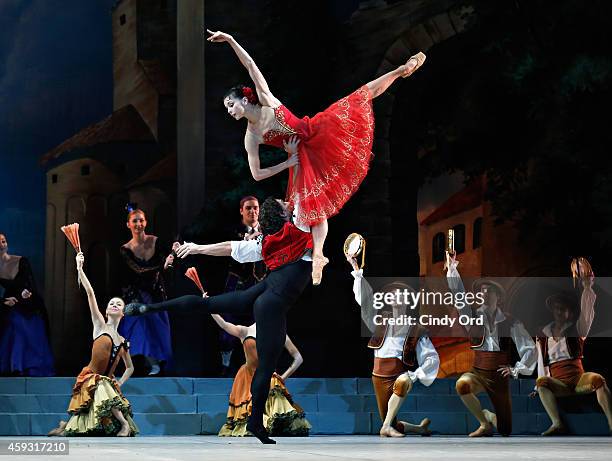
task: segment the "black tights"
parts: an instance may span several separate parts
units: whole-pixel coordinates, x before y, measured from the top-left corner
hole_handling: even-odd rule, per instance
[[[251,386],[251,392],[253,400],[252,412],[250,422],[257,427],[263,427],[263,414],[269,391],[270,380],[276,368],[277,362],[284,347],[286,335],[286,314],[289,309],[310,278],[310,264],[299,261],[286,271],[280,270],[276,273],[272,273],[268,278],[246,290],[227,293],[221,295],[205,298],[193,295],[185,296],[163,302],[147,305],[147,312],[162,311],[186,312],[193,311],[205,311],[212,314],[228,313],[233,314],[242,314],[252,312],[257,326],[257,337],[256,344],[258,356],[258,365]],[[292,293],[284,296],[276,293]],[[286,272],[284,276],[281,271]]]

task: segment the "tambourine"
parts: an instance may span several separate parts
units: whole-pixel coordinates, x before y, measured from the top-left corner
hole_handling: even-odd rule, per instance
[[[591,277],[593,276],[593,271],[591,266],[589,262],[586,258],[582,257],[576,257],[578,258],[573,258],[570,267],[572,273],[573,283],[575,288],[578,279],[582,278]]]
[[[454,229],[448,229],[447,238],[447,244],[445,256],[445,261],[444,265],[443,270],[448,270],[450,267],[450,257],[455,255],[455,244],[454,246],[455,238]]]
[[[351,233],[346,239],[344,243],[343,249],[344,253],[347,257],[356,258],[361,254],[361,264],[360,269],[363,269],[365,262],[365,253],[366,241],[364,237],[357,233]]]

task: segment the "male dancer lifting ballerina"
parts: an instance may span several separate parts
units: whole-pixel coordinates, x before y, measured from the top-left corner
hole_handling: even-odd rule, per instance
[[[290,221],[292,216],[287,203],[277,199],[269,198],[262,205],[260,216],[262,235],[256,239],[247,241],[230,241],[206,245],[185,243],[176,252],[181,259],[193,253],[214,256],[229,256],[242,263],[263,260],[271,272],[265,279],[248,289],[204,298],[200,296],[191,295],[153,304],[129,304],[125,309],[125,315],[138,315],[162,311],[180,311],[201,310],[211,314],[220,313],[242,314],[252,311],[256,322],[258,331],[257,348],[259,363],[251,385],[253,400],[252,413],[246,428],[263,443],[273,444],[277,442],[269,438],[263,424],[263,414],[269,390],[269,384],[284,346],[286,335],[286,313],[298,298],[310,280],[312,265],[311,251],[313,247],[310,229],[306,227],[299,228]]]

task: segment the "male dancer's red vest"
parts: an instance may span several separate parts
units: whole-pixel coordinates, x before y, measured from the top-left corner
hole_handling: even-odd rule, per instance
[[[273,271],[285,265],[296,261],[302,258],[306,251],[312,249],[313,245],[311,233],[302,231],[290,222],[286,222],[281,229],[281,230],[274,234],[266,236],[263,240],[262,247],[262,258],[269,270]]]

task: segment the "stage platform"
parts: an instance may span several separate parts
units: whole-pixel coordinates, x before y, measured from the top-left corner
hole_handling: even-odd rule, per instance
[[[119,460],[124,461],[169,460],[220,460],[229,459],[233,461],[276,460],[308,461],[313,460],[345,460],[356,461],[363,460],[392,461],[399,460],[438,461],[447,459],[472,461],[538,460],[609,460],[612,454],[612,440],[608,437],[566,437],[562,438],[522,437],[470,439],[465,437],[437,437],[424,438],[412,436],[400,439],[382,439],[377,436],[352,435],[348,436],[316,436],[305,438],[277,438],[277,445],[263,445],[253,438],[229,439],[212,436],[168,436],[142,437],[126,439],[110,438],[86,438],[52,439],[70,442],[69,460]],[[26,460],[61,459],[63,457],[36,456],[26,456]],[[6,459],[25,459],[17,456],[2,457]],[[0,443],[10,440],[6,437],[0,437]],[[40,441],[49,441],[48,438],[38,437]]]
[[[168,378],[132,378],[125,384],[123,391],[132,404],[135,420],[144,436],[216,434],[225,421],[232,379]],[[313,427],[311,435],[324,435],[377,434],[381,425],[371,380],[367,378],[291,378],[286,385],[296,401],[302,406]],[[56,426],[60,419],[67,420],[66,410],[75,378],[0,378],[0,435],[36,436],[43,435]],[[478,427],[476,421],[465,409],[454,388],[455,379],[438,379],[429,389],[417,383],[407,399],[399,416],[406,421],[418,422],[427,415],[432,421],[430,428],[438,435],[464,435]],[[551,424],[538,398],[532,399],[527,396],[533,389],[534,381],[530,379],[511,381],[513,412],[513,435],[538,435]],[[594,395],[584,397],[564,399],[565,417],[567,424],[574,435],[608,435],[607,421],[598,407]],[[482,396],[484,407],[490,407],[487,396]]]

